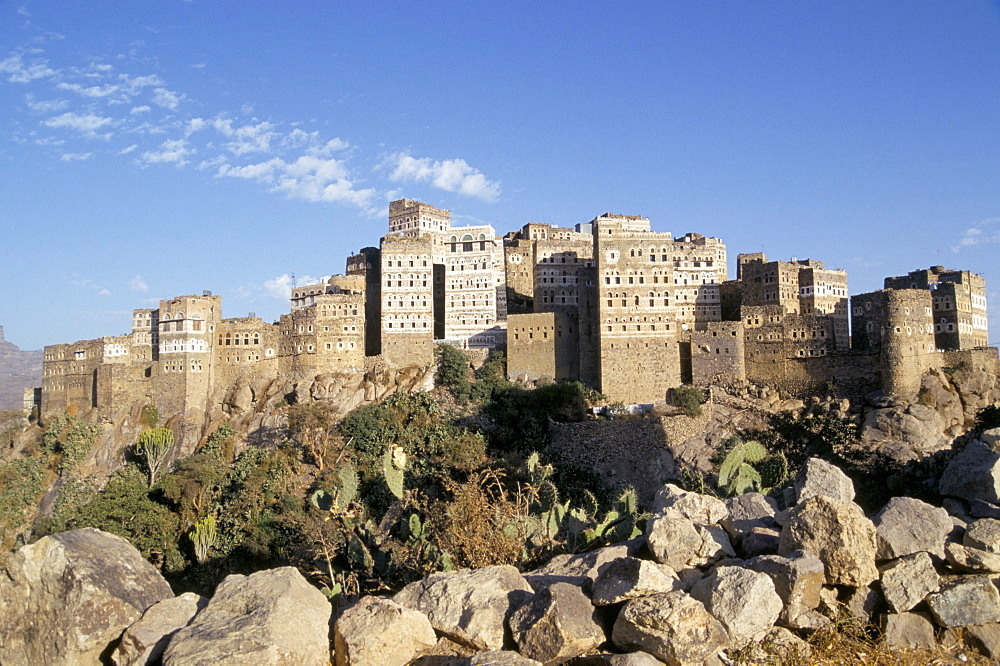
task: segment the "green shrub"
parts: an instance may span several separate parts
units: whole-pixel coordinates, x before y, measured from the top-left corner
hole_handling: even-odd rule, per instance
[[[697,387],[689,386],[679,386],[673,391],[678,405],[687,416],[694,418],[700,416],[702,413],[701,405],[705,403],[707,398],[703,390]]]

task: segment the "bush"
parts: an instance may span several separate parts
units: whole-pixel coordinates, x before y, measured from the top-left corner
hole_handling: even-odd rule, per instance
[[[450,344],[438,343],[435,351],[438,367],[435,383],[448,389],[460,404],[467,402],[471,393],[471,386],[469,380],[470,366],[467,356],[459,349]]]
[[[687,416],[694,418],[700,416],[702,413],[701,405],[705,403],[707,398],[703,390],[697,387],[689,386],[679,386],[673,391],[678,405]]]

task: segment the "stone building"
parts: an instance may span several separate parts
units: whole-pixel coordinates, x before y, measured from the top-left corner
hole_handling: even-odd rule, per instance
[[[367,247],[347,258],[345,274],[292,289],[288,313],[272,324],[253,316],[222,319],[220,298],[209,292],[163,300],[157,308],[135,309],[130,334],[45,347],[43,364],[42,413],[87,412],[109,415],[115,405],[155,402],[163,415],[202,411],[232,388],[283,375],[302,382],[323,374],[364,372],[375,364],[427,367],[433,363],[435,343],[447,342],[467,348],[508,350],[508,373],[514,378],[579,380],[622,402],[657,402],[679,384],[738,384],[747,380],[800,394],[838,387],[859,394],[880,387],[895,393],[918,391],[923,371],[960,362],[971,353],[980,365],[1000,364],[995,349],[983,350],[987,343],[985,280],[979,275],[936,267],[886,279],[886,290],[855,296],[848,311],[846,273],[812,260],[768,261],[763,252],[737,255],[737,279],[728,281],[726,248],[722,240],[691,233],[675,239],[670,233],[652,231],[648,217],[606,214],[570,229],[532,222],[500,239],[488,223],[454,228],[448,211],[407,199],[390,202],[388,231],[377,247]],[[853,345],[848,333],[848,317],[853,322]]]
[[[928,269],[914,271],[905,276],[887,277],[884,285],[886,289],[912,289],[929,290],[932,296],[932,306],[935,343],[938,349],[948,351],[967,350],[988,346],[988,325],[985,280],[982,276],[966,271],[948,270],[941,266],[933,266]]]

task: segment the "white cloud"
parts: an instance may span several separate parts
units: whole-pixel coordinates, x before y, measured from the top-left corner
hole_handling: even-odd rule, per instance
[[[238,156],[249,153],[260,152],[265,153],[271,151],[271,141],[275,138],[274,125],[268,122],[261,122],[255,125],[251,124],[234,128],[232,119],[226,118],[220,116],[213,120],[212,125],[218,132],[231,140],[226,144],[229,151]]]
[[[60,156],[60,160],[65,162],[78,161],[83,161],[88,159],[93,156],[92,151],[87,153],[65,153]]]
[[[184,95],[171,91],[165,88],[155,88],[152,102],[162,107],[172,110],[176,110],[183,99]]]
[[[128,286],[130,290],[140,292],[149,292],[149,287],[142,277],[137,275],[128,281]]]
[[[111,295],[110,291],[106,289],[102,289],[96,293],[99,296],[106,297]]]
[[[110,133],[99,135],[98,130],[115,125],[115,121],[111,118],[90,113],[83,115],[68,112],[42,122],[45,126],[58,129],[69,129],[80,133],[90,138],[108,138]]]
[[[31,110],[44,113],[50,113],[62,110],[68,106],[68,102],[62,99],[48,100],[40,101],[36,100],[32,94],[28,94],[25,98],[27,104]]]
[[[132,152],[138,148],[138,144],[133,144],[121,150],[116,154],[120,155],[124,155],[128,154]]]
[[[272,190],[283,192],[290,198],[316,202],[342,202],[352,204],[367,211],[376,193],[374,189],[356,189],[343,162],[335,159],[325,159],[311,155],[302,155],[293,162],[287,162],[277,157],[261,163],[239,166],[224,164],[219,167],[217,176],[250,179],[270,185]]]
[[[430,182],[433,186],[444,190],[478,198],[490,202],[496,201],[500,193],[500,183],[488,179],[477,169],[471,166],[463,159],[458,158],[449,160],[437,161],[426,158],[415,158],[405,153],[399,153],[389,157],[385,164],[395,167],[389,177],[392,182]]]
[[[263,283],[262,287],[265,294],[278,300],[287,301],[290,299],[291,293],[293,286],[302,286],[322,283],[329,279],[329,276],[315,277],[308,275],[303,275],[296,277],[287,273],[268,280]]]
[[[133,107],[130,111],[130,115],[135,115],[151,111],[151,107],[147,105],[140,105],[142,106]]]
[[[104,98],[119,92],[120,86],[113,84],[107,84],[90,86],[86,86],[76,83],[61,82],[56,85],[56,89],[74,92],[83,96],[93,98]]]
[[[25,64],[23,60],[23,54],[15,53],[3,60],[0,60],[0,74],[6,75],[10,83],[26,83],[39,79],[56,75],[58,72],[48,67],[44,61]]]
[[[172,163],[179,167],[183,166],[187,164],[187,157],[196,152],[185,139],[176,139],[174,140],[167,140],[162,143],[159,151],[149,151],[142,153],[141,158],[145,164],[164,163]]]
[[[959,253],[962,249],[978,245],[985,244],[1000,243],[1000,228],[994,226],[1000,224],[1000,217],[986,219],[973,226],[966,229],[962,236],[955,245],[951,248],[954,253]]]

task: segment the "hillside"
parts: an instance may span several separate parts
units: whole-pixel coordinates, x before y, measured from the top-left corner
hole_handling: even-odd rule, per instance
[[[0,409],[21,409],[23,405],[23,389],[41,386],[43,354],[41,350],[27,351],[20,350],[17,345],[5,340],[2,326],[0,326]]]

